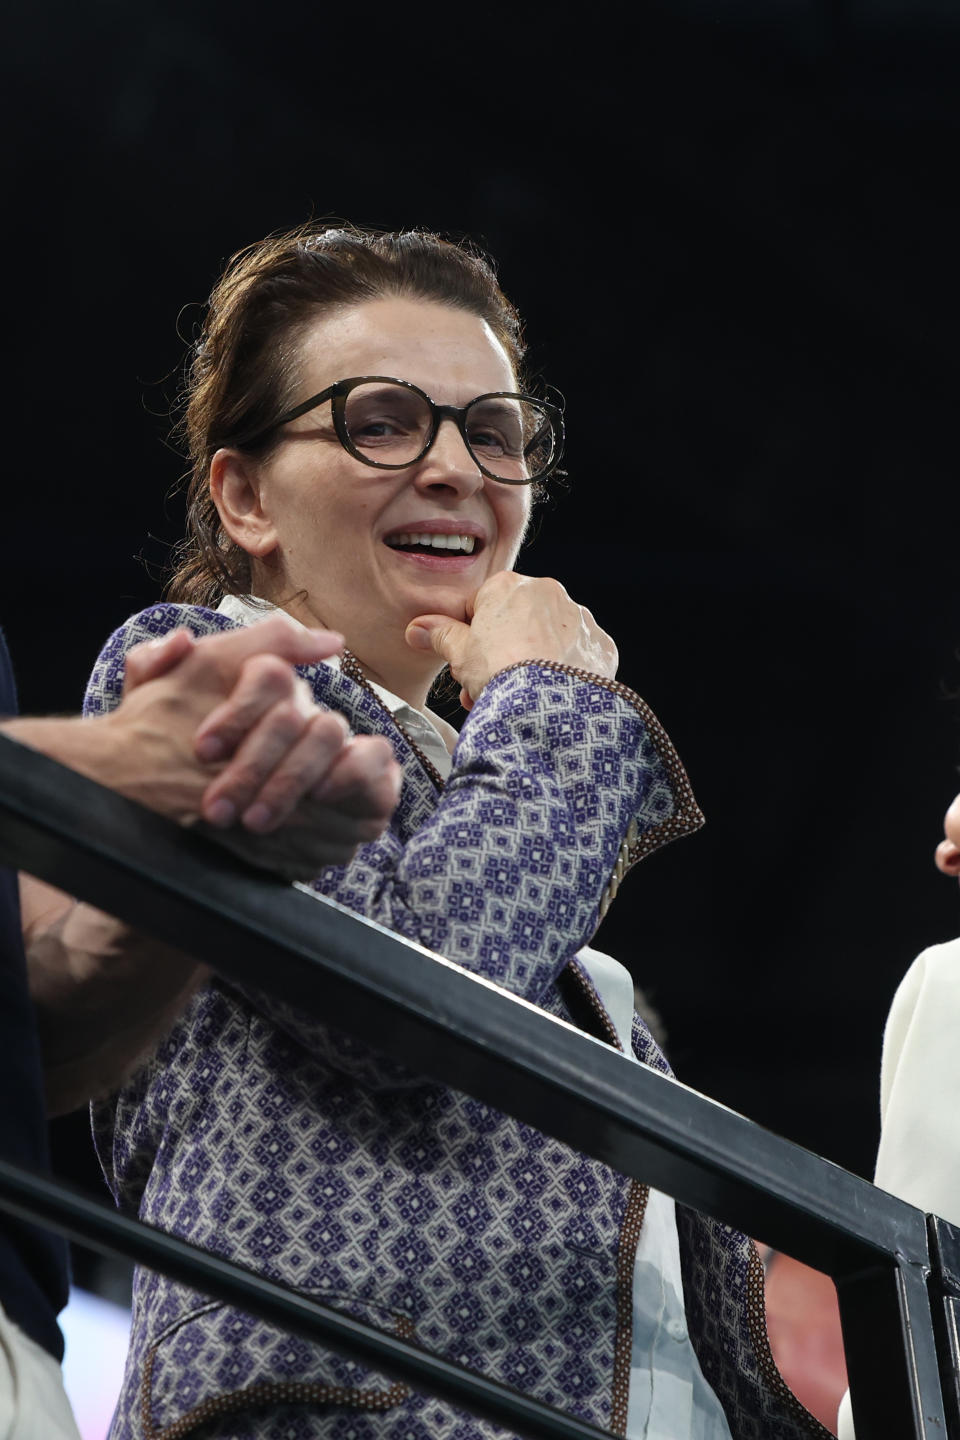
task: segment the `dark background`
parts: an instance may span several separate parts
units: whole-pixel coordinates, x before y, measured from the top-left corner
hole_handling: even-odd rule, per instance
[[[59,1],[9,15],[1,78],[8,98],[4,619],[27,711],[75,711],[92,661],[109,630],[158,594],[166,545],[180,533],[181,502],[164,496],[184,466],[164,441],[183,348],[221,264],[240,245],[315,213],[391,228],[419,224],[476,237],[497,256],[504,286],[526,314],[535,367],[567,394],[571,488],[551,505],[521,568],[560,577],[619,641],[622,677],[649,699],[677,743],[709,821],[707,829],[645,862],[627,883],[599,941],[628,963],[663,1015],[676,1068],[687,1082],[856,1171],[870,1174],[877,1137],[878,1066],[883,1019],[897,981],[918,948],[957,933],[958,891],[930,863],[960,758],[960,541],[956,393],[960,22],[954,0],[816,4],[804,0],[525,10],[264,6],[117,0],[81,7]],[[81,1117],[56,1128],[60,1168],[92,1178]]]

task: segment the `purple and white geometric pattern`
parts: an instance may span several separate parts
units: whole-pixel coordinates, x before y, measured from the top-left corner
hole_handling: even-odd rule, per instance
[[[632,1281],[632,1255],[618,1248],[631,1185],[606,1167],[458,1092],[424,1081],[363,1044],[268,998],[215,981],[198,995],[151,1057],[114,1098],[94,1107],[95,1139],[109,1185],[123,1210],[335,1305],[618,1433],[624,1429],[630,1344],[623,1291]],[[314,884],[319,891],[568,1020],[590,1023],[567,1008],[558,981],[565,970],[610,1030],[589,980],[572,958],[597,929],[599,904],[630,832],[630,860],[700,823],[682,768],[654,716],[624,687],[531,662],[492,678],[466,720],[442,794],[378,698],[347,675],[322,665],[302,668],[318,702],[343,712],[356,732],[386,734],[404,770],[403,792],[390,830],[346,867],[329,867]],[[147,1271],[136,1275],[131,1350],[110,1440],[490,1440],[501,1431]],[[734,1439],[792,1440],[823,1432],[783,1390],[746,1315],[750,1242],[704,1217],[684,1212],[680,1229],[691,1326],[704,1372],[727,1410]],[[200,608],[156,605],[127,623],[108,642],[90,679],[86,713],[102,713],[120,702],[125,651],[182,623],[200,635],[235,627],[223,616]],[[639,1020],[634,1041],[641,1060],[669,1068]]]

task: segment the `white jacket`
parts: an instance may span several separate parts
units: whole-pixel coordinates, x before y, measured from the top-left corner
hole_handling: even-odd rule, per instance
[[[920,1208],[960,1226],[960,1139],[956,1119],[960,1085],[960,938],[925,949],[909,967],[894,997],[885,1027],[881,1067],[881,1135],[875,1177],[877,1186]],[[848,1393],[839,1407],[838,1440],[855,1440]]]

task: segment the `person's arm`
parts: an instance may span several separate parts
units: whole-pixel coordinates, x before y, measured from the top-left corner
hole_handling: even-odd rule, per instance
[[[473,703],[454,755],[454,768],[434,813],[411,832],[408,812],[402,806],[389,829],[342,872],[326,872],[319,887],[326,895],[536,1003],[544,1000],[573,953],[594,934],[603,901],[627,868],[651,850],[697,827],[702,820],[673,746],[644,702],[612,677],[617,655],[595,636],[591,620],[552,582],[502,575],[484,586],[492,615],[479,594],[472,626],[458,627],[446,617],[422,617],[426,632],[444,627],[442,640]],[[258,992],[255,1005],[314,1054],[372,1086],[403,1083],[399,1067],[385,1065],[367,1047]],[[101,657],[88,698],[92,705],[107,705],[122,668],[122,649],[162,618],[154,611],[127,624]],[[319,666],[316,695],[346,701],[351,687]],[[220,625],[223,617],[190,608],[168,613],[167,624]],[[478,641],[479,654],[457,655],[456,641]]]
[[[210,972],[192,958],[29,876],[20,876],[24,942],[42,1056],[47,1110],[51,1116],[66,1113],[118,1087],[169,1028]]]
[[[209,829],[256,860],[272,842],[268,863],[311,874],[322,864],[341,864],[384,827],[397,798],[398,774],[386,741],[351,740],[340,717],[318,710],[290,666],[326,657],[338,648],[337,637],[267,621],[262,627],[196,642],[182,631],[130,654],[125,696],[117,710],[98,719],[7,720],[1,732],[186,825],[205,815],[222,826],[234,814],[259,827],[262,833]],[[208,974],[191,958],[32,878],[21,877],[22,915],[32,993],[36,1004],[51,1109],[56,1114],[116,1085],[169,1025]],[[281,825],[279,843],[263,831]]]
[[[402,814],[375,844],[366,848],[344,872],[324,876],[324,894],[532,1002],[552,1008],[557,978],[598,927],[601,904],[621,864],[624,870],[658,846],[697,827],[699,818],[672,747],[641,700],[625,688],[531,661],[494,675],[473,705],[453,755],[453,769],[434,813],[411,834],[402,827]],[[253,998],[256,1007],[318,1057],[373,1089],[415,1083],[416,1078],[365,1046],[259,991]]]

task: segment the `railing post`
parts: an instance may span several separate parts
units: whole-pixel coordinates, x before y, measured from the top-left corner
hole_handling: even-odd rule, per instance
[[[939,1361],[941,1385],[946,1413],[948,1440],[960,1440],[960,1229],[931,1214],[928,1219],[931,1260],[929,1289]]]
[[[915,1263],[881,1263],[836,1278],[854,1422],[859,1440],[946,1440],[953,1432],[948,1430],[941,1388],[937,1346],[927,1281],[929,1272]]]

